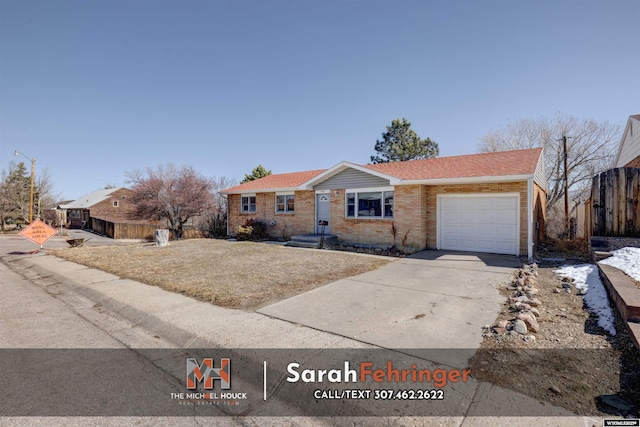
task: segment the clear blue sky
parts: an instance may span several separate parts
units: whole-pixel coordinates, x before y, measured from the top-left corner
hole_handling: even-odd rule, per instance
[[[47,167],[62,198],[72,199],[110,184],[125,185],[125,171],[171,162],[193,166],[204,175],[240,179],[259,163],[277,173],[330,167],[343,160],[367,164],[375,143],[392,119],[406,117],[420,137],[429,137],[439,143],[441,156],[475,153],[483,135],[518,119],[552,116],[555,112],[624,124],[630,114],[640,114],[640,1],[543,1],[413,1],[263,0],[259,1],[173,0],[45,0],[0,0],[0,168],[7,169],[15,148],[36,160],[36,173]]]

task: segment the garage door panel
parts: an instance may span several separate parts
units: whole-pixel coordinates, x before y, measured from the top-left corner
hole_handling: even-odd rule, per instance
[[[473,248],[477,245],[477,241],[473,239],[459,239],[458,241],[461,249],[466,250],[474,250]]]
[[[512,210],[516,208],[517,206],[517,199],[515,198],[491,198],[491,202],[492,206],[489,208],[497,209]]]
[[[516,251],[515,245],[513,241],[499,241],[499,240],[495,242],[495,247],[498,252],[504,252],[511,253]]]
[[[481,250],[488,251],[492,251],[494,248],[494,240],[489,240],[479,239],[475,242],[477,242],[477,247]]]
[[[460,203],[459,199],[455,199],[451,198],[449,199],[444,199],[442,202],[442,207],[445,209],[456,209],[460,207],[459,204]]]
[[[504,238],[508,239],[514,237],[516,232],[517,234],[517,230],[516,226],[499,226],[495,227],[495,236],[499,238]]]
[[[457,232],[459,235],[464,236],[473,236],[475,232],[474,227],[472,226],[468,226],[462,225],[458,227]]]
[[[475,203],[472,202],[470,207],[472,208],[479,209],[494,209],[496,206],[493,198],[483,198],[485,199],[479,198],[481,199],[476,199]]]
[[[444,197],[438,198],[439,208],[439,214],[440,248],[445,249],[482,252],[514,254],[519,253],[518,242],[518,213],[519,207],[518,196],[478,196]]]
[[[494,223],[511,224],[516,224],[517,220],[513,213],[513,210],[509,211],[507,210],[503,210],[505,211],[498,211],[494,213]]]
[[[454,224],[450,225],[443,225],[442,228],[442,232],[446,237],[444,238],[450,238],[459,234],[458,232],[459,226]]]

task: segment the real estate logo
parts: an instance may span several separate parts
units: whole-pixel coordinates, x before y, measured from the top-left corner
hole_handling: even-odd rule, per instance
[[[197,388],[197,382],[203,383],[203,388],[209,390],[214,389],[214,380],[220,380],[220,389],[231,389],[230,366],[230,358],[220,358],[220,368],[214,368],[213,358],[204,358],[201,364],[194,358],[187,358],[187,389],[193,390]]]

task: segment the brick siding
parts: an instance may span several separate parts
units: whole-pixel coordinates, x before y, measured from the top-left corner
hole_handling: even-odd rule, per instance
[[[626,164],[625,167],[640,168],[640,155],[633,160]]]
[[[237,227],[244,225],[247,220],[252,219],[262,221],[267,224],[267,231],[270,236],[274,238],[283,238],[287,239],[294,235],[301,234],[314,233],[315,211],[315,191],[296,191],[294,194],[294,213],[275,213],[275,206],[276,193],[272,192],[256,194],[256,213],[241,213],[241,199],[242,195],[236,194],[232,194],[228,195],[229,209],[228,221],[229,225],[229,234],[235,235]],[[270,225],[271,221],[275,221],[275,225]]]
[[[513,182],[427,186],[419,185],[395,186],[394,191],[394,219],[345,218],[345,189],[332,190],[329,194],[331,200],[330,215],[330,232],[344,242],[400,247],[406,234],[406,248],[411,251],[436,247],[437,223],[437,196],[444,194],[487,194],[518,193],[520,197],[520,254],[528,254],[528,213],[527,181]],[[258,193],[256,199],[256,213],[240,213],[240,195],[235,194],[229,195],[229,232],[235,234],[236,227],[244,224],[247,219],[252,218],[268,222],[275,219],[276,224],[268,228],[269,234],[274,237],[289,237],[295,234],[313,233],[315,229],[315,191],[295,191],[295,214],[275,214],[275,193]],[[544,223],[545,201],[544,191],[536,185],[534,196],[540,195],[542,223]],[[539,220],[535,215],[533,220]],[[393,231],[394,227],[396,231],[395,237]]]

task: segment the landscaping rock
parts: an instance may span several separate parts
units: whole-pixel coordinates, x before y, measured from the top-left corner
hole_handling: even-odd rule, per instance
[[[524,321],[517,319],[514,324],[514,329],[516,333],[523,335],[527,333],[527,327]]]
[[[530,312],[526,312],[522,313],[518,313],[517,318],[525,323],[528,330],[532,332],[537,333],[539,330],[539,324],[534,314]]]
[[[510,322],[507,320],[500,320],[496,325],[497,327],[502,328],[506,328],[509,324]]]

